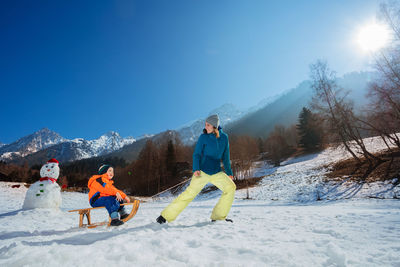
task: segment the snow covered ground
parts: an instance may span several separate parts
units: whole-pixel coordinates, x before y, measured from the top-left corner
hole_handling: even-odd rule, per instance
[[[264,177],[260,186],[250,189],[250,197],[260,200],[275,200],[291,202],[307,202],[314,201],[318,199],[327,200],[337,199],[360,198],[372,197],[377,198],[400,198],[400,185],[395,186],[400,176],[390,181],[370,183],[358,183],[350,182],[344,177],[343,182],[339,183],[332,182],[326,183],[325,175],[329,170],[329,165],[344,159],[351,158],[351,155],[341,147],[327,149],[322,152],[289,159],[281,163],[281,167],[273,167],[264,162],[257,162],[252,170],[252,177]],[[371,152],[377,152],[386,148],[384,142],[379,138],[373,137],[364,139],[367,149]]]
[[[313,202],[308,204],[295,203],[289,204],[276,201],[235,199],[230,215],[235,223],[221,222],[212,223],[209,219],[213,205],[217,202],[217,198],[194,201],[172,224],[162,225],[155,224],[155,219],[168,202],[160,201],[142,203],[136,216],[125,225],[115,228],[99,227],[95,229],[78,229],[78,214],[67,212],[71,209],[87,207],[87,194],[63,192],[63,203],[60,211],[47,209],[21,210],[23,200],[26,188],[11,188],[9,183],[0,183],[0,266],[192,266],[400,266],[400,200],[361,199]],[[92,216],[94,221],[103,221],[106,217],[106,210],[96,210]]]
[[[323,182],[326,170],[324,166],[347,156],[339,149],[287,160],[280,168],[274,168],[259,162],[252,172],[264,177],[260,186],[250,189],[250,196],[254,200],[244,200],[246,190],[238,190],[229,216],[235,222],[210,222],[209,216],[220,195],[218,191],[200,196],[172,223],[164,225],[155,224],[155,219],[171,200],[171,195],[142,203],[136,216],[125,225],[114,228],[100,227],[93,229],[78,229],[78,214],[67,212],[72,209],[88,207],[87,194],[62,192],[63,202],[60,210],[41,209],[31,210],[21,210],[26,191],[26,187],[10,188],[14,183],[0,183],[0,266],[176,266],[400,266],[400,201],[392,197],[400,195],[399,186],[393,186],[396,180],[378,184],[327,184]],[[93,210],[92,221],[104,221],[107,217],[106,210]],[[375,139],[371,141],[371,147],[377,151],[382,148]],[[389,199],[369,199],[370,196],[384,197]]]

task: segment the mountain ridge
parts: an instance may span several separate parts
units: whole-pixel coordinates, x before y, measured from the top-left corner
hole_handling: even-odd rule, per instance
[[[32,160],[38,162],[35,158],[46,160],[45,158],[56,157],[68,161],[107,155],[118,156],[119,152],[127,160],[134,160],[147,140],[155,140],[169,132],[179,135],[183,143],[187,145],[193,145],[203,130],[205,118],[194,120],[172,131],[168,130],[157,134],[146,134],[136,138],[130,137],[122,138],[117,132],[109,131],[96,139],[88,140],[77,138],[71,140],[63,138],[59,134],[48,129],[44,128],[30,135],[23,137],[8,145],[0,145],[0,160],[19,162]],[[231,103],[226,103],[215,109],[211,110],[208,114],[219,114],[221,125],[228,134],[243,135],[248,135],[265,138],[273,129],[276,124],[287,126],[297,122],[299,113],[303,106],[307,106],[311,100],[313,92],[310,81],[303,81],[296,87],[273,96],[262,99],[258,104],[244,111],[239,109]],[[339,85],[346,89],[351,88],[355,89],[350,94],[351,98],[355,99],[355,106],[360,108],[367,103],[365,96],[367,83],[377,74],[371,72],[353,72],[344,75],[337,80]]]
[[[47,158],[55,157],[61,160],[75,160],[98,156],[112,152],[136,141],[133,137],[122,138],[117,132],[111,131],[100,136],[99,138],[91,140],[86,140],[82,138],[76,138],[71,140],[63,138],[57,133],[46,128],[43,129],[21,138],[9,145],[3,146],[0,149],[0,160],[11,162],[19,162],[23,159],[29,161],[31,155],[47,150]],[[54,156],[50,156],[50,154],[55,154]],[[53,151],[53,153],[48,152],[49,151]],[[58,153],[54,151],[60,151]]]

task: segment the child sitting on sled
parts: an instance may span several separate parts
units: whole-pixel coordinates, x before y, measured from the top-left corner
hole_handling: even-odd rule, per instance
[[[129,203],[130,201],[129,197],[124,193],[113,186],[114,168],[110,165],[105,164],[100,167],[97,175],[92,176],[89,180],[88,184],[89,192],[89,202],[92,207],[98,207],[105,206],[111,218],[110,226],[118,226],[124,223],[122,219],[126,218],[128,215],[125,210],[124,206],[119,205],[125,202]]]

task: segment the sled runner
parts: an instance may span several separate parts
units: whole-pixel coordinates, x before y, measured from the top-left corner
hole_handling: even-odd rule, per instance
[[[68,211],[71,212],[78,212],[79,214],[79,225],[80,229],[82,227],[93,228],[104,225],[110,226],[111,219],[109,216],[109,221],[94,223],[91,222],[90,212],[95,209],[106,208],[104,207],[97,207],[93,208],[80,209],[72,210]],[[137,200],[132,201],[134,202],[121,204],[122,206],[132,205],[132,209],[130,213],[126,218],[122,219],[123,222],[126,222],[136,215],[137,211],[138,210],[140,201],[138,200]],[[87,220],[87,224],[83,224],[83,219],[86,215]]]

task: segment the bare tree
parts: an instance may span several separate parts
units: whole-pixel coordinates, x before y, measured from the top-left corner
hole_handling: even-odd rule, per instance
[[[233,167],[234,175],[237,179],[242,179],[250,176],[250,173],[252,164],[258,155],[259,153],[259,147],[256,139],[249,136],[238,136],[230,135],[230,154]]]
[[[368,151],[363,140],[363,136],[361,135],[359,121],[353,110],[353,104],[347,98],[348,92],[344,92],[343,89],[339,88],[336,82],[336,78],[335,73],[330,70],[326,62],[320,60],[310,66],[311,72],[312,86],[315,92],[311,105],[326,121],[328,125],[330,134],[334,141],[338,141],[343,144],[346,149],[353,157],[357,162],[361,162],[360,156],[364,156],[371,164],[375,160],[379,160],[378,158]]]
[[[159,158],[159,154],[156,145],[150,140],[148,140],[145,146],[140,153],[138,158],[135,163],[133,168],[135,171],[135,179],[132,180],[132,188],[136,187],[134,186],[146,187],[146,195],[151,195],[154,191],[154,185],[158,184],[158,169],[159,171],[158,165],[160,162]]]
[[[368,95],[371,100],[371,106],[367,119],[361,121],[370,131],[382,137],[383,140],[390,150],[389,144],[395,145],[400,149],[400,138],[395,133],[400,132],[400,7],[399,3],[393,2],[381,4],[380,9],[379,16],[383,22],[390,27],[393,34],[390,42],[385,48],[380,50],[375,55],[375,68],[379,75],[378,79],[372,82],[369,87],[369,93]]]
[[[280,166],[280,163],[289,156],[295,151],[295,147],[291,146],[290,144],[291,135],[296,132],[295,126],[292,126],[287,129],[281,125],[276,125],[273,132],[271,132],[265,141],[265,149],[267,153],[267,158],[272,161],[275,166]]]
[[[297,128],[298,127],[294,124],[285,129],[285,138],[287,142],[288,145],[294,149],[298,147],[300,139]]]

